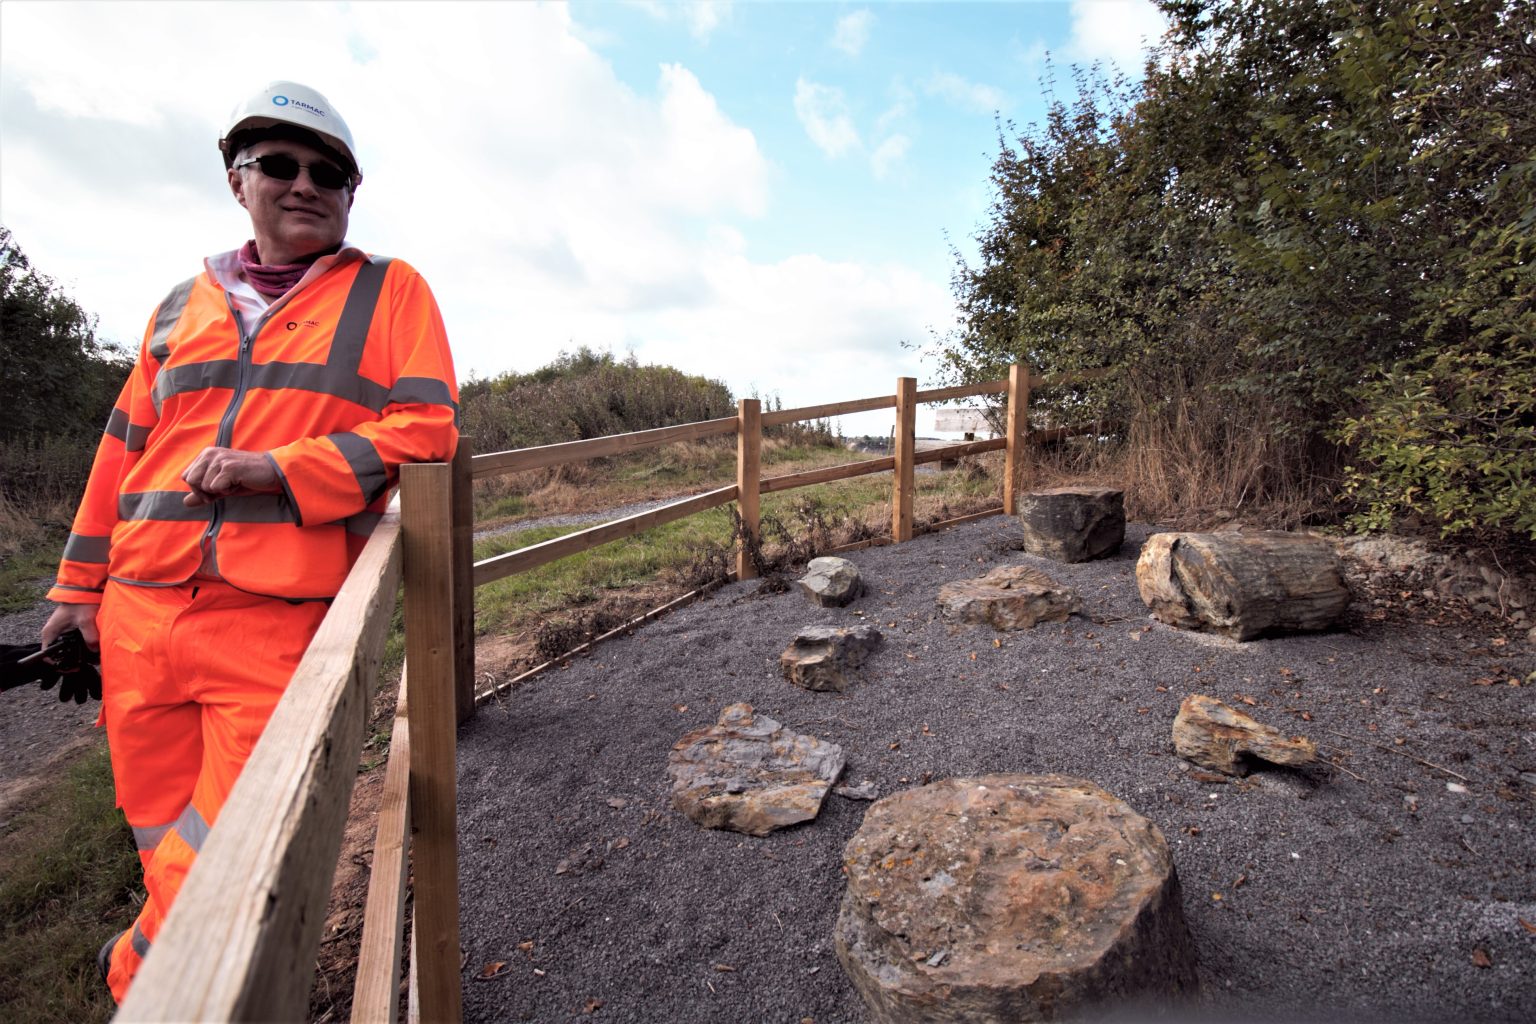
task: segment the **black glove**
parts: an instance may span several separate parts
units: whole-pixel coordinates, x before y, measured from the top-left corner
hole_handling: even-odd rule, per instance
[[[69,630],[44,650],[40,645],[6,646],[0,649],[0,690],[6,690],[37,681],[46,692],[59,684],[59,702],[73,701],[77,704],[84,704],[87,698],[101,700],[101,679],[99,669],[99,653],[87,648],[78,630]]]
[[[99,666],[99,652],[90,650],[76,628],[62,634],[54,646],[63,645],[57,652],[47,656],[54,670],[40,681],[43,691],[51,690],[55,683],[59,685],[59,702],[64,703],[72,699],[78,705],[84,704],[88,698],[100,701],[102,693]]]
[[[27,645],[0,645],[0,692],[41,681],[44,675],[54,671],[53,667],[41,658],[33,658],[29,661],[22,660],[40,654],[41,644]]]

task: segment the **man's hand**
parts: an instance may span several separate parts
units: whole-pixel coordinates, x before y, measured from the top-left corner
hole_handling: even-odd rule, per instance
[[[228,496],[279,492],[280,488],[276,469],[265,453],[209,446],[203,450],[181,475],[192,491],[182,500],[187,507],[198,507]]]
[[[59,604],[44,625],[41,632],[41,642],[44,647],[50,646],[63,634],[72,629],[78,629],[87,647],[98,651],[100,642],[96,621],[99,604]]]

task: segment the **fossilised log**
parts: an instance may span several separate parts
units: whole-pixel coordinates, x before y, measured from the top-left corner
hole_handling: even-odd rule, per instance
[[[1316,761],[1316,744],[1302,737],[1290,738],[1216,699],[1201,694],[1192,694],[1184,699],[1174,722],[1172,736],[1177,754],[1196,764],[1230,775],[1243,776],[1249,772],[1244,755],[1283,765],[1299,765]]]
[[[1178,880],[1166,842],[1155,825],[1094,784],[1062,775],[1001,775],[951,779],[888,796],[874,803],[843,854],[848,883],[835,930],[835,952],[876,1023],[923,1024],[1052,1020],[1112,1011],[1116,1003],[1164,1003],[1196,994],[1194,947],[1183,917]]]
[[[1038,570],[1025,566],[1004,566],[993,569],[980,578],[952,582],[941,586],[937,599],[942,617],[948,622],[988,624],[999,630],[1030,629],[1040,621],[1064,622],[1071,614],[1082,611],[1082,601],[1074,590],[1059,584]]]
[[[787,680],[808,690],[841,692],[847,689],[849,672],[858,667],[882,643],[882,634],[873,626],[865,624],[846,628],[819,626],[803,628],[780,656],[781,671]]]
[[[825,797],[844,769],[845,759],[841,746],[791,731],[766,715],[755,715],[751,704],[739,703],[725,707],[715,725],[686,734],[673,747],[668,764],[674,808],[704,827],[737,831],[756,836],[817,817]]]
[[[1273,632],[1327,630],[1349,604],[1350,594],[1343,581],[1339,559],[1332,546],[1321,537],[1278,532],[1206,534],[1166,533],[1153,535],[1145,543],[1135,568],[1139,593],[1155,618],[1172,626],[1222,633],[1243,642]]]
[[[1024,533],[1024,551],[1060,562],[1074,563],[1106,557],[1116,553],[1124,541],[1125,525],[1123,491],[1105,488],[1059,488],[1025,494],[1019,499],[1018,518]]]

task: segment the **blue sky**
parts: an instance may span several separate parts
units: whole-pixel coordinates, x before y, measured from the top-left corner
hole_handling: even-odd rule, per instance
[[[350,123],[365,172],[349,237],[368,250],[402,257],[422,270],[443,305],[461,377],[531,369],[581,343],[723,380],[738,396],[758,392],[795,406],[890,392],[899,374],[927,380],[933,368],[913,351],[953,324],[951,245],[969,255],[986,215],[998,117],[1024,126],[1043,116],[1047,52],[1062,83],[1074,64],[1101,61],[1136,72],[1144,44],[1162,24],[1150,0],[983,3],[280,3],[145,4],[7,0],[0,11],[0,218],[35,263],[99,316],[101,336],[136,343],[156,300],[208,256],[248,238],[248,220],[227,193],[214,143],[235,101],[273,79],[297,79],[325,92]],[[848,431],[884,430],[876,414],[843,424]]]

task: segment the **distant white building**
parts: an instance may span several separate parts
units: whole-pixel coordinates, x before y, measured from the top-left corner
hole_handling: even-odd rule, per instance
[[[935,422],[934,431],[941,434],[957,434],[976,433],[981,440],[980,435],[993,436],[993,428],[982,411],[973,409],[934,409]]]

